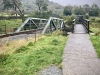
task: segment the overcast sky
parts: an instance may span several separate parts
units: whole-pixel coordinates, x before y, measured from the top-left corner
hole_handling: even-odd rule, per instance
[[[62,5],[65,6],[69,4],[72,5],[82,5],[87,4],[91,5],[91,4],[95,3],[99,5],[100,5],[100,0],[50,0],[48,1],[52,1]]]

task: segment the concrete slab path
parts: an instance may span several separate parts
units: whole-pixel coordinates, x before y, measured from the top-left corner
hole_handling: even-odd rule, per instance
[[[63,75],[100,75],[100,60],[97,56],[97,54],[90,40],[90,38],[88,34],[85,34],[86,32],[84,28],[81,24],[79,24],[75,26],[75,31],[74,31],[75,33],[74,34],[70,34],[69,38],[65,47],[63,57]]]

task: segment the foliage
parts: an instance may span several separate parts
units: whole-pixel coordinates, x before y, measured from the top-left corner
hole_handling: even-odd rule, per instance
[[[7,9],[11,10],[11,9],[15,11],[16,11],[16,6],[13,0],[3,0],[4,9],[5,9],[9,10]],[[17,0],[19,7],[21,5],[21,1],[19,0]]]
[[[5,31],[5,27],[6,25],[6,29],[7,33],[12,32],[13,32],[22,24],[21,19],[13,19],[9,20],[0,20],[0,34]]]
[[[76,19],[77,20],[76,14],[75,16],[74,14],[70,16],[65,17],[67,18],[66,23],[67,21],[67,25],[71,26],[73,24],[73,20]]]
[[[36,14],[32,15],[35,17],[45,18],[49,18],[51,16],[52,12],[47,10],[49,9],[47,8],[48,4],[49,1],[47,0],[36,0],[36,5],[38,6],[39,12],[38,11],[34,13]]]
[[[85,13],[84,9],[80,6],[78,8],[77,6],[74,10],[74,13],[77,15],[84,15]]]
[[[75,14],[75,15],[85,15],[86,16],[86,18],[89,18],[89,16],[99,16],[100,15],[100,9],[99,6],[97,4],[92,4],[92,6],[89,6],[88,4],[86,4],[82,6],[71,6],[71,5],[69,5],[65,7],[64,11],[63,12],[64,15],[71,15],[71,14]],[[88,15],[85,14],[88,14]],[[88,16],[88,15],[90,15]]]
[[[83,6],[85,13],[89,13],[90,7],[88,4],[87,4],[83,5]]]
[[[72,15],[72,6],[69,5],[65,7],[63,13],[64,15],[69,16],[67,15]]]
[[[97,21],[100,20],[100,18],[96,17],[90,17],[90,27],[91,31],[92,31],[96,34],[93,36],[92,34],[90,37],[95,49],[97,53],[99,58],[100,58],[100,23]]]
[[[89,19],[89,14],[85,14],[84,17],[85,19]]]
[[[33,42],[29,42],[27,46],[34,46]]]
[[[99,58],[100,58],[100,36],[91,36],[91,41],[92,41],[97,53]]]
[[[40,18],[47,18],[47,19],[52,15],[52,11],[48,11],[42,12],[41,13],[37,11],[34,13],[30,13],[30,16]]]
[[[90,16],[99,16],[100,12],[100,9],[97,4],[93,4],[91,7],[91,9],[89,13]]]
[[[22,52],[20,49],[20,52],[16,52],[13,54],[6,54],[3,56],[4,57],[0,59],[0,75],[13,75],[11,74],[16,75],[36,75],[36,74],[38,71],[47,67],[54,64],[60,66],[62,62],[62,57],[63,51],[66,41],[67,37],[61,36],[56,36],[52,35],[54,36],[46,36],[42,38],[38,41],[37,42],[34,46],[25,46],[18,48],[23,50]],[[57,43],[56,46],[55,45],[55,43]],[[52,44],[53,42],[54,44]]]
[[[28,46],[22,46],[14,52],[19,53],[20,53],[24,52],[29,49]]]
[[[36,4],[38,7],[39,11],[47,10],[48,2],[48,0],[36,0]]]

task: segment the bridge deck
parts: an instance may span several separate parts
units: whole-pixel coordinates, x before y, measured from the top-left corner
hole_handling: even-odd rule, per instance
[[[78,34],[82,34],[87,33],[84,26],[82,24],[78,24],[76,25],[75,25],[74,29],[74,33]]]
[[[88,34],[84,34],[82,33],[86,33],[83,26],[79,24],[78,23],[75,27],[74,32],[78,34],[70,34],[70,35],[65,48],[64,50],[63,59],[63,75],[100,75],[100,59],[96,57],[98,56],[97,55],[92,44],[90,40],[90,38]]]

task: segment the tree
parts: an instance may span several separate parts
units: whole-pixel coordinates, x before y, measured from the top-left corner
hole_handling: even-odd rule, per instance
[[[45,18],[45,13],[47,15],[51,15],[51,11],[46,10],[49,8],[47,8],[48,4],[48,0],[36,0],[36,4],[38,7],[39,12],[34,13],[37,14],[34,16],[41,17],[43,18],[43,15]],[[38,15],[39,16],[37,16],[37,15]]]
[[[36,4],[38,7],[38,8],[40,12],[42,5],[43,7],[44,1],[44,0],[36,0]]]
[[[21,17],[22,19],[22,23],[24,20],[24,10],[25,9],[21,10],[18,2],[16,1],[18,0],[13,0],[14,4],[18,9]]]
[[[7,9],[7,11],[10,10],[12,10],[17,13],[17,7],[15,3],[14,4],[14,0],[3,0],[4,10]],[[21,6],[21,0],[17,0],[18,7],[19,6]]]
[[[83,6],[78,6],[80,7],[75,7],[74,9],[74,13],[77,15],[85,15],[85,12],[83,8],[81,7]]]
[[[100,12],[99,13],[100,10],[97,4],[93,4],[91,7],[91,11],[90,9],[89,14],[91,16],[99,16]]]
[[[47,10],[48,2],[48,0],[36,0],[36,4],[38,7],[39,11],[46,10]]]
[[[20,16],[22,19],[23,22],[24,20],[24,10],[20,9],[21,5],[21,0],[3,0],[4,8],[4,9],[8,9],[6,10],[10,9],[14,10],[16,13],[16,17],[17,15],[17,8],[18,8],[20,15]]]
[[[90,7],[88,4],[84,4],[86,5],[83,5],[83,7],[85,11],[85,13],[89,13]]]
[[[67,16],[68,15],[72,15],[72,9],[73,7],[69,5],[65,7],[63,13],[63,14]]]

